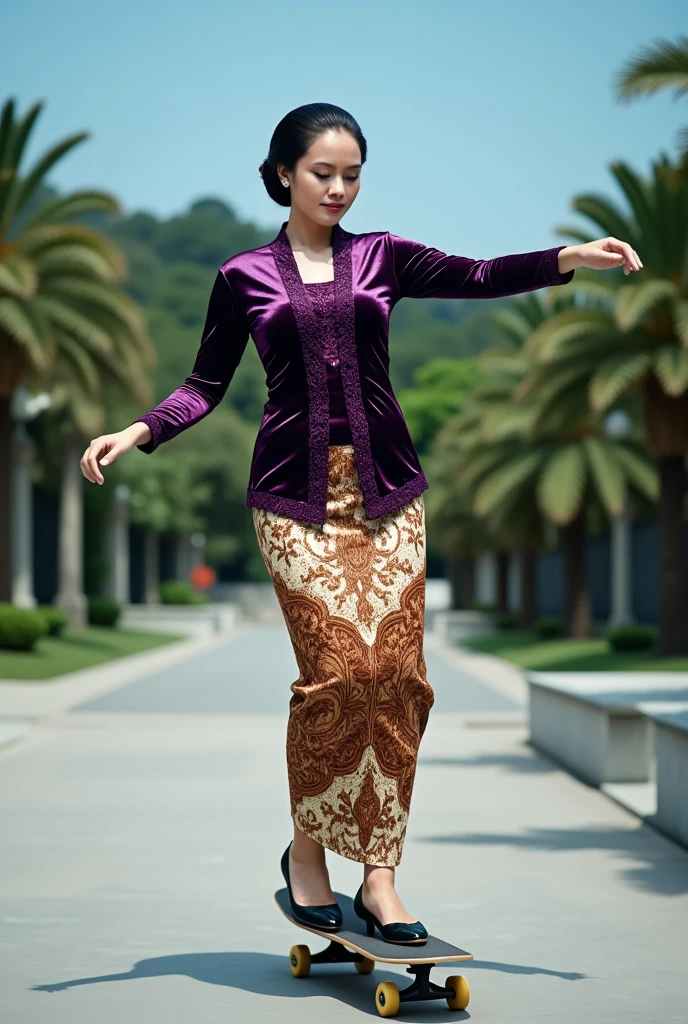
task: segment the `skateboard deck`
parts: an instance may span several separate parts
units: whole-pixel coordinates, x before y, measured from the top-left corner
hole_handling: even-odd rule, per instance
[[[333,893],[343,915],[342,927],[336,932],[321,930],[302,924],[293,917],[287,887],[275,891],[274,899],[286,918],[298,927],[317,935],[330,942],[330,946],[319,953],[311,954],[307,946],[294,946],[290,952],[290,967],[295,977],[308,977],[311,964],[353,962],[360,974],[372,973],[376,962],[408,965],[406,972],[417,975],[413,984],[401,991],[394,984],[386,982],[379,985],[376,994],[376,1007],[381,1016],[392,1016],[398,1011],[400,1003],[424,999],[445,998],[452,1009],[464,1009],[469,1000],[468,984],[465,978],[458,976],[448,978],[446,986],[437,986],[429,980],[430,969],[436,964],[474,960],[472,953],[430,934],[426,943],[421,945],[390,944],[377,935],[368,936],[365,922],[355,914],[352,899],[343,893]]]

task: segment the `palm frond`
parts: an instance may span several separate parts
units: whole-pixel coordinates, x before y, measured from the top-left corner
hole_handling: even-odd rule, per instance
[[[72,217],[77,217],[87,213],[107,213],[118,216],[122,211],[120,203],[112,194],[99,190],[81,190],[57,198],[41,206],[25,225],[26,229],[48,224],[63,223]]]
[[[652,359],[650,352],[629,352],[610,356],[602,362],[591,378],[589,388],[590,401],[594,410],[601,411],[612,405],[629,386],[637,382],[643,378],[651,365]]]
[[[643,48],[637,56],[628,59],[614,84],[617,98],[623,101],[639,96],[647,95],[670,88],[675,90],[677,97],[688,92],[688,36],[679,36],[675,39],[661,40]]]
[[[14,253],[9,253],[0,263],[0,292],[21,299],[27,299],[34,295],[38,287],[38,276],[34,262]]]
[[[112,341],[109,335],[103,330],[91,319],[85,316],[58,299],[45,295],[39,294],[31,302],[58,327],[80,341],[90,350],[106,354],[112,351]]]
[[[659,479],[656,465],[649,457],[644,445],[635,445],[627,442],[616,446],[616,457],[623,469],[628,481],[647,497],[651,500],[657,500],[659,495]]]
[[[610,516],[620,515],[623,510],[625,495],[625,483],[624,474],[616,458],[615,446],[611,443],[594,436],[587,436],[581,441],[598,495],[604,507]]]
[[[94,281],[75,276],[56,276],[46,280],[42,293],[43,295],[69,299],[72,308],[77,308],[84,303],[99,310],[106,310],[135,336],[140,337],[145,335],[145,318],[139,306],[126,294],[98,281]]]
[[[655,351],[653,362],[654,370],[666,394],[673,396],[677,396],[683,393],[688,387],[688,349],[674,344],[664,346]]]
[[[625,285],[619,288],[616,294],[614,309],[614,318],[620,331],[629,331],[637,326],[657,307],[668,301],[672,301],[678,298],[680,293],[676,285],[671,281],[665,278],[658,278]]]
[[[574,443],[555,450],[548,460],[541,474],[537,487],[537,495],[539,504],[544,513],[556,524],[565,525],[574,518],[580,507],[586,482],[586,461],[580,443]]]
[[[79,384],[78,391],[79,395],[84,392],[93,398],[99,397],[102,393],[100,376],[96,365],[93,359],[86,349],[77,341],[65,332],[59,332],[58,340],[60,353],[58,361],[58,374],[59,372],[59,364],[66,361],[70,364],[70,368],[75,372]]]
[[[63,245],[55,244],[49,249],[41,253],[40,258],[36,264],[40,272],[40,278],[45,281],[54,276],[78,273],[80,277],[109,282],[112,278],[112,271],[110,266],[100,253],[83,245],[67,244]]]
[[[688,349],[688,300],[680,299],[673,303],[672,310],[673,320],[676,333],[681,343]]]
[[[26,304],[12,297],[0,297],[0,331],[5,333],[18,344],[24,348],[30,360],[37,369],[45,371],[50,366],[51,353],[37,324]]]
[[[99,254],[109,269],[109,280],[122,280],[127,274],[127,264],[124,254],[111,240],[94,229],[82,224],[53,224],[49,225],[40,225],[23,231],[15,242],[17,251],[35,260],[40,264],[42,256],[56,246],[63,246],[67,244],[81,245]]]
[[[478,515],[487,515],[495,510],[508,495],[513,495],[532,485],[538,473],[542,469],[544,456],[541,450],[525,452],[516,456],[489,474],[476,489],[473,505],[474,512]]]

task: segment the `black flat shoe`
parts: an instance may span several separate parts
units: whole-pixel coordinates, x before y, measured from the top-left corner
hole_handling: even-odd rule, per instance
[[[311,906],[301,905],[294,901],[291,888],[289,868],[289,852],[292,844],[290,843],[283,855],[281,861],[281,870],[286,882],[293,916],[298,921],[307,926],[323,930],[335,931],[341,928],[343,918],[341,909],[338,903]]]
[[[412,922],[394,922],[382,926],[377,917],[364,906],[362,899],[362,884],[354,898],[354,910],[358,917],[366,922],[368,936],[373,936],[376,926],[386,942],[407,945],[421,945],[426,943],[428,936],[427,930],[420,921]]]

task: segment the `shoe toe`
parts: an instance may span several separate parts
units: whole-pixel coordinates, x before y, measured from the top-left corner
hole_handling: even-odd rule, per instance
[[[428,935],[427,931],[420,921],[408,923],[404,922],[397,922],[384,926],[382,930],[384,936],[387,941],[402,943],[417,942],[427,939]]]
[[[298,915],[302,922],[316,928],[335,930],[342,926],[342,913],[337,903],[332,905],[314,906],[299,906],[299,911]]]

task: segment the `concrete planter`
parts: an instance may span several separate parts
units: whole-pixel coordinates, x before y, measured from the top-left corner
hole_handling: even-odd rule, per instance
[[[433,630],[442,641],[450,645],[460,643],[463,639],[492,632],[494,628],[491,616],[483,612],[471,610],[450,610],[448,611],[435,611],[433,618]]]
[[[231,633],[241,619],[241,611],[238,605],[231,603],[211,603],[206,605],[128,605],[123,611],[120,621],[122,628],[154,632],[167,632],[190,636],[205,636],[221,632]]]

